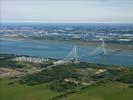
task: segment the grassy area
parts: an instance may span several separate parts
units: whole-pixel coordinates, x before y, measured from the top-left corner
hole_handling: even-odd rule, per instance
[[[66,97],[66,100],[132,100],[133,96],[133,89],[128,87],[128,84],[121,83],[117,82],[105,82],[107,83],[102,83],[90,86],[89,86],[86,88],[76,92],[76,93],[71,94]],[[57,99],[60,100],[64,100],[64,96],[63,98]]]
[[[133,68],[123,67],[111,65],[97,64],[91,64],[82,62],[81,63],[77,63],[77,64],[73,63],[62,65],[58,65],[46,70],[46,69],[41,71],[41,72],[29,74],[26,74],[26,76],[17,77],[3,78],[0,79],[0,99],[3,100],[64,100],[66,95],[66,100],[119,100],[132,100],[133,96]],[[43,68],[47,66],[47,63],[37,63],[39,64],[28,62],[22,62],[12,61],[12,55],[6,55],[1,58],[0,65],[0,67],[9,69],[11,68],[15,70],[38,68]],[[85,85],[81,84],[83,83],[87,83],[85,84],[93,83],[91,82],[96,83],[89,86]],[[106,72],[96,73],[97,72],[103,71],[103,70]],[[69,82],[63,81],[65,80],[69,80]],[[77,82],[79,83],[75,83],[75,81]]]
[[[86,88],[71,94],[66,97],[66,100],[100,100],[132,100],[133,96],[133,89],[128,87],[128,84],[121,83],[117,82],[108,82],[104,83],[100,83],[95,85],[89,86]],[[0,94],[1,100],[49,100],[53,98],[51,97],[55,97],[61,95],[62,93],[57,92],[49,90],[49,84],[46,83],[32,86],[24,85],[26,84],[21,85],[16,83],[14,84],[10,84],[9,86],[9,82],[13,81],[12,80],[6,79],[1,79],[0,82]],[[57,100],[63,100],[65,99],[63,96],[62,98],[58,98]]]
[[[53,97],[62,94],[58,92],[54,92],[49,89],[49,84],[46,83],[33,86],[29,86],[24,84],[20,84],[22,85],[16,83],[14,84],[10,84],[9,86],[9,82],[11,82],[14,80],[5,79],[1,79],[0,82],[0,99],[3,100],[47,100]]]

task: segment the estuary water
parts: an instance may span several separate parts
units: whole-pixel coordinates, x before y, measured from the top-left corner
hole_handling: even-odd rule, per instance
[[[73,45],[71,44],[55,42],[43,40],[37,40],[19,39],[8,39],[2,38],[0,41],[0,52],[3,53],[7,53],[21,55],[25,55],[41,57],[46,58],[64,59],[69,60],[73,58],[73,52],[72,54]],[[108,50],[107,48],[107,55],[103,55],[102,48],[100,48],[89,46],[85,46],[77,45],[77,56],[79,61],[82,61],[91,63],[108,64],[120,65],[124,66],[128,66],[133,67],[133,53],[130,53],[125,51],[121,51],[114,53],[113,52],[115,51],[111,50]]]

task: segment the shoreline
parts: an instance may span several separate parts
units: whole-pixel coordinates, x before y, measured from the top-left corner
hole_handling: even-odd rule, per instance
[[[100,65],[109,66],[107,67],[111,66],[115,66],[117,68],[133,68],[133,66],[124,65],[116,64],[102,63],[97,63],[84,61],[81,61],[77,63],[83,63],[93,65],[98,65],[102,66]],[[51,61],[59,61],[64,59],[53,58],[41,57],[37,56],[23,55],[19,54],[7,53],[1,53],[0,51],[0,57],[1,59],[1,55],[11,55],[17,57],[23,57],[21,56],[30,57],[38,58],[49,59]]]

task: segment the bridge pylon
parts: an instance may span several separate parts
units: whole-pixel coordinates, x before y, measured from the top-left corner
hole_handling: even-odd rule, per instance
[[[77,47],[78,46],[74,45],[73,53],[74,61],[76,64],[78,62],[77,53]]]
[[[103,54],[106,55],[106,53],[105,42],[103,38],[101,38],[99,39],[103,42],[102,43]]]

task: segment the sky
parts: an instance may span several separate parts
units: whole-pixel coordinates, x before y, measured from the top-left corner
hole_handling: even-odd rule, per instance
[[[0,0],[0,21],[3,22],[35,22],[54,23],[133,23],[133,0]]]

